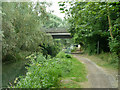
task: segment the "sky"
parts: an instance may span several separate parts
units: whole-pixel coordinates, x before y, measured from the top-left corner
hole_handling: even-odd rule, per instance
[[[61,1],[66,1],[64,0],[34,0],[34,2],[37,1],[44,1],[52,3],[52,6],[46,9],[49,10],[54,10],[53,14],[56,15],[62,19],[64,19],[65,14],[64,13],[60,13],[59,6],[58,2]]]
[[[59,4],[57,3],[62,0],[46,0],[46,1],[52,2],[52,6],[49,8],[50,10],[54,10],[53,14],[57,15],[59,17],[63,19],[65,15],[64,13],[60,13],[60,10],[59,10]],[[62,1],[63,1],[63,0]]]
[[[7,2],[5,1],[10,2],[14,1],[15,2],[16,1],[17,2],[21,1],[19,2],[25,2],[30,1],[37,2],[35,1],[39,2],[43,2],[44,1],[53,3],[52,4],[52,6],[46,9],[49,10],[54,10],[53,14],[56,15],[62,19],[64,19],[65,14],[64,13],[60,13],[59,6],[58,2],[61,1],[68,1],[66,0],[2,0],[3,2]]]
[[[47,9],[50,10],[54,10],[53,14],[56,15],[62,19],[64,19],[65,14],[64,13],[60,13],[59,6],[58,2],[60,1],[64,1],[62,0],[46,0],[46,2],[51,2],[52,4],[52,6]]]

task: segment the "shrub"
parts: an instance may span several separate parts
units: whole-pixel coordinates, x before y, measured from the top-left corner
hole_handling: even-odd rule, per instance
[[[117,53],[113,53],[111,54],[110,55],[109,60],[111,64],[116,64],[114,63],[118,64],[118,60],[119,62],[118,57],[116,54]]]
[[[52,58],[52,60],[49,56],[47,59],[40,54],[37,55],[33,54],[29,56],[28,55],[27,59],[30,59],[31,63],[27,64],[30,66],[28,67],[26,67],[28,71],[29,72],[27,72],[25,77],[18,77],[20,78],[20,82],[19,80],[18,83],[13,87],[16,88],[42,88],[57,87],[58,85],[58,81],[59,81],[58,77],[60,77],[64,75],[64,71],[65,73],[69,73],[70,72],[70,68],[71,64],[70,60],[67,60],[59,58]]]
[[[110,51],[116,53],[117,55],[120,51],[120,45],[119,41],[115,38],[111,40],[110,40],[109,44],[110,48]]]
[[[58,44],[54,41],[53,43],[55,44],[49,45],[51,44],[45,45],[46,44],[40,45],[39,45],[42,49],[41,50],[41,54],[42,52],[45,57],[46,55],[46,59],[49,54],[51,57],[54,57],[59,53],[60,49],[60,45]]]
[[[75,52],[77,49],[75,46],[71,51],[71,52]]]
[[[65,57],[70,58],[72,58],[71,55],[67,54],[66,53]]]
[[[65,53],[61,52],[59,54],[58,53],[56,57],[59,58],[65,58]]]

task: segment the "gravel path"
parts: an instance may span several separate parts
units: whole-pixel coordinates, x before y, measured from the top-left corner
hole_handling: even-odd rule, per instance
[[[115,78],[111,75],[110,75],[107,73],[100,67],[93,62],[87,58],[82,57],[78,54],[74,54],[73,56],[86,65],[87,71],[88,69],[88,74],[87,79],[88,77],[88,81],[90,84],[90,88],[117,88],[117,83]]]

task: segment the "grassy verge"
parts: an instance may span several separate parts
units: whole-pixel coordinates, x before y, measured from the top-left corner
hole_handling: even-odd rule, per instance
[[[15,85],[12,85],[9,87],[14,88],[59,88],[57,87],[62,88],[62,87],[71,88],[80,88],[81,86],[81,82],[83,82],[87,81],[86,77],[87,73],[86,74],[85,66],[70,55],[66,54],[62,52],[60,52],[55,58],[51,58],[49,57],[46,59],[43,55],[39,54],[33,54],[27,57],[27,59],[30,59],[30,63],[29,63],[27,68],[27,72],[25,76],[21,76],[15,79],[17,80],[13,81],[15,82]],[[69,82],[66,82],[67,81]]]
[[[114,55],[109,54],[111,53],[102,53],[100,54],[96,55],[98,54],[93,55],[83,54],[80,55],[87,58],[88,58],[93,61],[98,65],[108,69],[117,70],[118,70],[118,63],[117,62],[113,63],[115,62],[111,62],[117,60],[117,57]]]
[[[69,73],[64,73],[64,76],[60,78],[60,88],[81,88],[85,85],[82,84],[86,84],[87,80],[86,75],[87,77],[87,72],[85,67],[84,64],[83,64],[80,62],[75,58],[70,55],[66,55],[68,54],[64,55],[66,54],[62,52],[58,54],[59,58],[62,58],[60,59],[64,58],[67,60],[65,61],[70,60],[72,63],[70,67],[71,69]],[[66,58],[66,57],[70,57],[71,58]]]

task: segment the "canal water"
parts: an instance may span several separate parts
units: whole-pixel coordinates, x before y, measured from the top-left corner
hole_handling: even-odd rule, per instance
[[[8,88],[8,86],[11,84],[9,84],[10,82],[13,86],[14,84],[14,80],[18,77],[24,75],[25,75],[25,74],[27,70],[25,68],[25,63],[27,63],[27,60],[19,60],[15,62],[5,63],[7,64],[2,64],[2,88]]]

